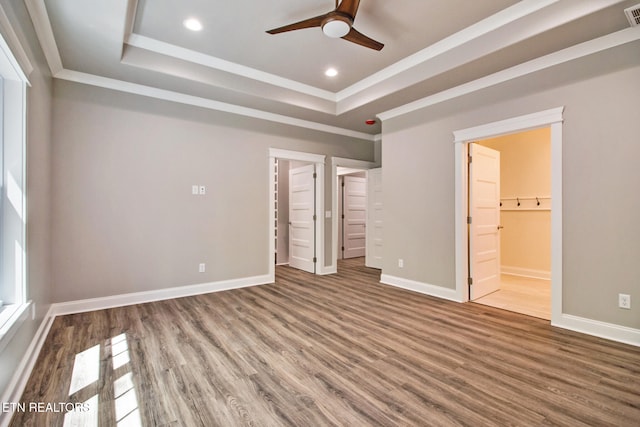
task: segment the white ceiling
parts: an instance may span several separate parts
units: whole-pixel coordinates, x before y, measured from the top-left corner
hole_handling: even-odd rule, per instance
[[[335,7],[334,0],[180,0],[25,0],[51,68],[55,77],[151,96],[367,139],[380,132],[380,124],[367,126],[365,120],[423,98],[448,92],[581,43],[599,39],[630,27],[622,10],[639,1],[605,0],[362,0],[354,25],[362,33],[386,45],[380,52],[338,39],[329,39],[318,27],[269,36],[266,30],[326,13]],[[183,19],[196,16],[205,26],[201,32],[191,32],[182,26]],[[328,78],[323,72],[330,66],[340,71],[338,77]]]

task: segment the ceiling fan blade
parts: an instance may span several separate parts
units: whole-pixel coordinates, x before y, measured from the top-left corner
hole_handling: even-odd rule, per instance
[[[336,11],[348,14],[354,20],[359,6],[360,0],[343,0],[336,9]]]
[[[303,29],[307,28],[320,27],[326,15],[327,14],[308,19],[281,27],[266,31],[267,33],[272,34],[277,34],[285,32]]]
[[[379,51],[385,46],[383,44],[368,37],[359,32],[352,27],[350,31],[347,35],[341,38],[346,40],[363,46],[369,48]]]

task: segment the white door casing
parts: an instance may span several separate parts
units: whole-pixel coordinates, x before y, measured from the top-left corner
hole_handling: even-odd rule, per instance
[[[382,269],[383,255],[383,213],[382,168],[378,168],[368,170],[367,175],[367,190],[368,194],[367,201],[367,216],[366,239],[366,243],[365,266],[375,268]]]
[[[500,152],[471,142],[469,147],[470,162],[469,167],[469,209],[471,218],[469,248],[471,285],[470,290],[470,299],[473,300],[500,289]]]
[[[343,206],[343,259],[352,258],[365,256],[367,201],[367,179],[363,177],[348,176],[344,176],[344,181],[343,192],[344,198],[342,208]]]
[[[563,314],[563,258],[562,254],[563,182],[563,118],[564,106],[550,109],[458,130],[453,131],[455,157],[455,248],[456,292],[458,301],[465,302],[469,300],[468,271],[468,230],[467,220],[468,188],[467,147],[470,142],[543,127],[551,126],[551,165],[552,169],[551,210],[551,280],[552,302],[551,325],[577,330],[589,330],[593,325],[584,325],[573,317]],[[600,336],[610,336],[608,331],[603,326]]]
[[[314,218],[315,212],[315,165],[311,165],[290,169],[289,174],[289,263],[291,267],[297,268],[315,274],[315,222]]]

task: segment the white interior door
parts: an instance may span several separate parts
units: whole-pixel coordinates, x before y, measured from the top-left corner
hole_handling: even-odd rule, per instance
[[[315,274],[315,222],[314,218],[315,212],[315,165],[310,165],[290,169],[289,174],[289,266]]]
[[[469,166],[469,200],[471,223],[469,227],[470,238],[469,243],[470,271],[471,282],[470,289],[470,299],[473,300],[500,289],[500,152],[477,144],[469,143],[469,152],[471,159]]]
[[[367,179],[363,177],[349,176],[344,176],[343,196],[344,194],[343,209],[343,259],[352,258],[365,256],[366,229],[367,195]]]
[[[382,187],[382,168],[368,170],[367,175],[367,215],[366,238],[366,246],[365,265],[369,267],[381,269],[383,260],[382,256],[383,244],[383,210]]]

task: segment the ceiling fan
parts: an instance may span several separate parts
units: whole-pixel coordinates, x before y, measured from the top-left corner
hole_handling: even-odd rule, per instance
[[[342,0],[338,5],[338,0],[336,0],[336,8],[332,11],[325,14],[267,31],[270,34],[277,34],[290,31],[308,28],[321,27],[324,34],[333,38],[342,38],[348,41],[379,51],[385,46],[383,44],[368,37],[357,31],[353,26],[356,14],[359,6],[360,0]]]

